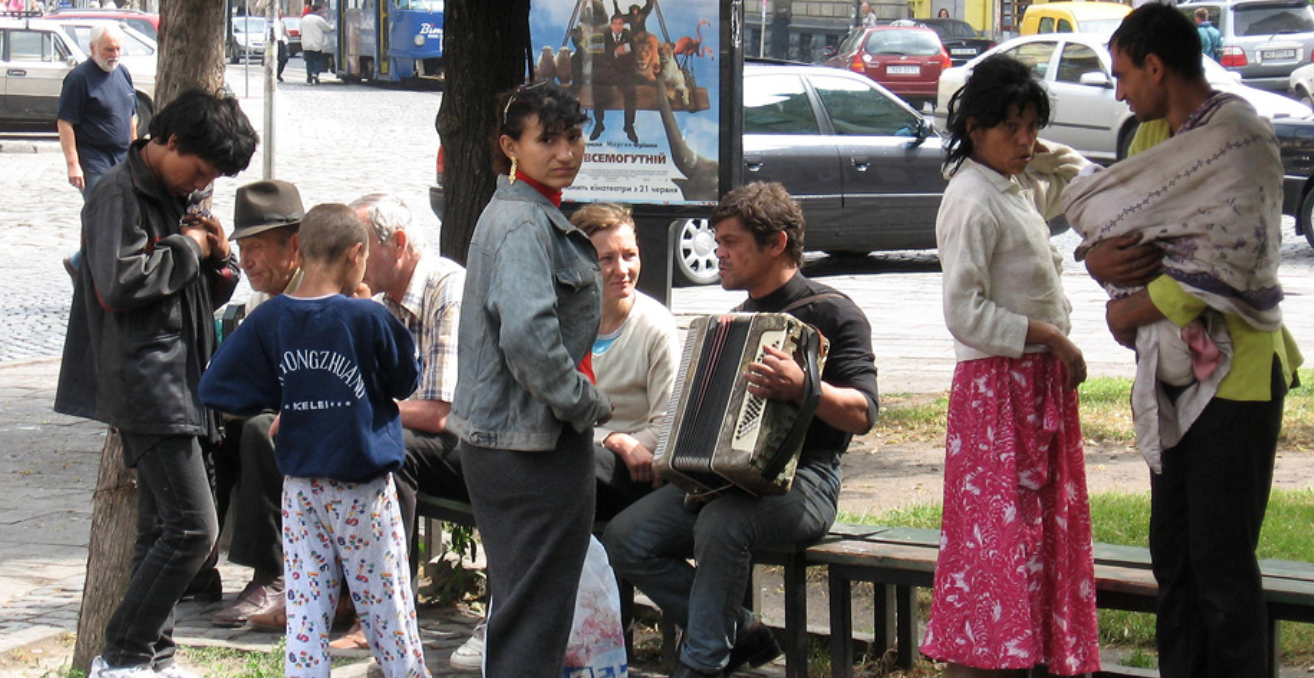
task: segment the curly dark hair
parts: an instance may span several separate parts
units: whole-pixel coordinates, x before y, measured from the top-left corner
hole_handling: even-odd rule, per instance
[[[1147,3],[1128,14],[1109,39],[1110,48],[1123,52],[1137,68],[1143,67],[1147,56],[1154,53],[1168,69],[1189,80],[1203,77],[1203,68],[1201,56],[1202,46],[1197,27],[1177,7],[1158,3]]]
[[[776,234],[783,232],[787,237],[786,252],[797,266],[801,267],[803,262],[805,221],[802,209],[779,182],[754,182],[728,192],[714,210],[709,221],[713,229],[722,221],[732,218],[738,218],[744,228],[752,232],[759,248],[770,245]]]
[[[1041,128],[1049,123],[1051,112],[1049,95],[1030,68],[1013,58],[1002,54],[997,54],[986,58],[975,66],[965,85],[954,94],[949,101],[946,127],[949,134],[944,144],[946,152],[944,167],[947,173],[955,173],[964,160],[972,156],[975,150],[970,134],[969,121],[976,127],[986,129],[993,128],[1005,120],[1013,106],[1023,111],[1029,103],[1036,107]]]
[[[492,161],[494,170],[501,174],[509,173],[510,161],[500,147],[500,138],[503,134],[518,141],[525,130],[526,122],[530,116],[536,116],[544,130],[551,133],[563,133],[586,122],[589,118],[584,114],[577,98],[563,87],[554,83],[542,82],[531,84],[523,84],[499,96],[497,110],[500,116],[492,139]]]
[[[176,138],[179,153],[200,156],[226,176],[234,176],[246,169],[259,141],[259,137],[235,98],[217,95],[201,89],[190,89],[183,92],[156,114],[150,121],[149,130],[153,143],[164,145],[172,138]]]

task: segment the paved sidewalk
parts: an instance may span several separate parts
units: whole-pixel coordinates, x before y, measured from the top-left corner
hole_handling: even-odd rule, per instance
[[[93,488],[105,435],[104,425],[51,412],[59,361],[48,360],[0,366],[0,657],[76,630],[85,573]],[[215,645],[248,650],[269,650],[278,640],[279,635],[246,629],[222,629],[211,626],[209,618],[226,604],[192,602],[181,604],[176,635],[182,645]],[[437,676],[468,675],[450,671],[447,656],[469,636],[477,619],[457,609],[429,607],[420,609],[420,624],[430,670]],[[249,569],[222,563],[221,567],[227,600],[231,600],[250,577]],[[364,676],[370,660],[365,658],[350,666],[334,670],[337,677]],[[0,678],[38,678],[45,670],[0,669]],[[761,678],[783,676],[783,661],[747,674]],[[640,678],[653,675],[637,669],[630,674]]]

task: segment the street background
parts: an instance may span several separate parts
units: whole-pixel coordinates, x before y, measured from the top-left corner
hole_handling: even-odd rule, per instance
[[[105,429],[102,425],[54,414],[50,409],[72,289],[60,261],[78,246],[82,197],[67,183],[63,160],[54,136],[0,135],[0,269],[5,287],[0,306],[0,653],[74,628],[82,586],[93,486]],[[439,223],[428,207],[428,188],[434,178],[438,138],[433,125],[442,93],[342,84],[326,76],[322,86],[306,87],[299,60],[291,61],[277,97],[276,177],[298,185],[306,208],[322,202],[347,202],[370,192],[391,192],[405,199],[435,252]],[[882,393],[944,391],[953,369],[952,343],[940,312],[940,273],[934,251],[876,253],[863,259],[838,261],[811,254],[805,272],[851,295],[870,317]],[[1113,343],[1104,325],[1104,294],[1070,258],[1062,281],[1074,306],[1072,339],[1084,350],[1092,376],[1133,374],[1132,354]],[[1297,339],[1314,355],[1314,252],[1286,218],[1281,279],[1286,291],[1285,317]],[[693,314],[723,312],[743,296],[714,287],[676,289],[671,304],[683,326]],[[446,653],[468,633],[468,619],[443,617],[426,621],[426,641],[439,656],[429,662],[432,670],[446,667]],[[228,67],[228,79],[258,130],[263,118],[262,71],[253,64],[248,94],[241,66]],[[260,152],[242,175],[217,182],[213,210],[229,229],[236,187],[261,178]],[[193,607],[183,626],[198,637],[221,641],[225,638],[202,623],[209,611]],[[230,595],[246,581],[241,569],[225,568],[225,584]],[[1070,233],[1055,238],[1059,247],[1070,254],[1078,240]],[[250,293],[244,282],[236,299]]]

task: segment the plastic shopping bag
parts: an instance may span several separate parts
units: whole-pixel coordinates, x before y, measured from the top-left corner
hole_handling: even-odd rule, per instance
[[[619,589],[604,548],[596,537],[591,537],[588,552],[581,576],[570,637],[565,659],[564,678],[628,678],[628,667],[620,609]]]

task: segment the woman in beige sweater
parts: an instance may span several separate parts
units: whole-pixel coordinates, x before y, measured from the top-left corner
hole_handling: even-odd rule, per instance
[[[595,451],[598,486],[596,515],[599,520],[607,520],[660,484],[651,467],[660,425],[666,412],[677,365],[677,333],[674,318],[663,305],[635,288],[641,267],[633,218],[629,208],[610,203],[595,203],[582,208],[572,216],[572,223],[589,235],[597,251],[603,279],[602,319],[591,357],[599,389],[613,401],[613,418],[602,426],[595,427]]]

